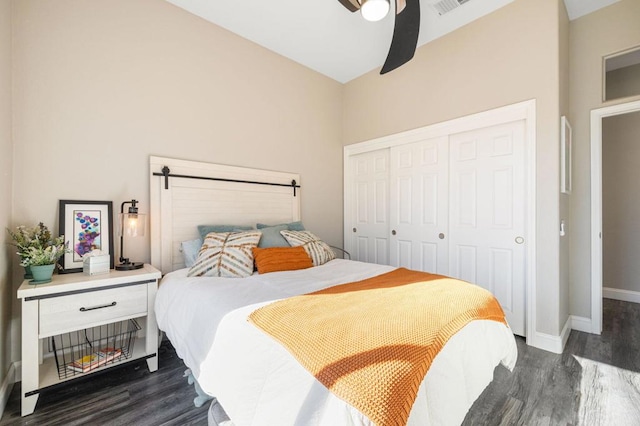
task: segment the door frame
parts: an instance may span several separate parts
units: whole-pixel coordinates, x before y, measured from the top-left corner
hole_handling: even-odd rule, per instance
[[[343,237],[344,247],[348,252],[351,248],[349,219],[353,200],[351,184],[352,172],[349,166],[349,159],[353,155],[443,136],[474,130],[521,120],[525,120],[525,204],[525,214],[526,218],[525,237],[527,244],[525,258],[525,294],[526,340],[528,345],[538,346],[536,328],[536,215],[536,99],[521,102],[403,132],[344,146],[343,166],[344,216]]]
[[[591,334],[602,334],[602,325],[603,269],[602,226],[602,122],[604,118],[640,111],[640,100],[595,109],[591,111],[591,229]]]

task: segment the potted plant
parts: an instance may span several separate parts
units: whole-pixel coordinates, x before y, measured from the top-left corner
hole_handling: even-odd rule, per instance
[[[34,227],[19,226],[13,231],[7,228],[7,231],[10,235],[13,241],[12,245],[13,245],[17,248],[17,252],[22,262],[27,256],[27,251],[29,247],[39,245],[41,240],[40,235],[36,235],[42,232],[40,225],[44,226],[42,223]],[[32,279],[30,267],[26,266],[25,269],[24,279]]]
[[[53,239],[48,228],[41,222],[37,226],[30,228],[23,226],[17,227],[15,232],[8,230],[14,242],[14,244],[18,249],[17,253],[21,260],[20,264],[24,267],[26,272],[25,278],[28,278],[27,274],[30,272],[36,283],[41,282],[46,282],[50,279],[56,264],[60,258],[67,250],[62,236]]]

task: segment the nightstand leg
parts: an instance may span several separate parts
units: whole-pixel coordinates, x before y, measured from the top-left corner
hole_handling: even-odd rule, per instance
[[[38,301],[34,300],[28,301],[23,298],[22,307],[22,376],[21,390],[22,394],[21,411],[21,415],[25,416],[33,413],[38,399],[39,394],[35,394],[28,396],[24,395],[38,389],[39,385],[39,359],[40,345],[38,335]]]
[[[146,338],[145,342],[147,354],[156,354],[156,357],[148,358],[147,361],[148,367],[150,372],[155,372],[158,368],[158,329],[156,321],[154,307],[157,288],[157,282],[151,282],[147,284],[147,299],[148,305],[146,321]]]
[[[38,400],[39,394],[35,394],[27,397],[22,394],[21,409],[21,416],[26,416],[32,414],[34,411]]]
[[[154,372],[157,371],[158,367],[158,359],[157,354],[155,357],[149,358],[146,360],[150,372]]]

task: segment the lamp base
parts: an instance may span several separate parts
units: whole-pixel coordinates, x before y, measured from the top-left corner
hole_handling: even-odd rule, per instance
[[[142,262],[125,262],[127,263],[122,263],[115,266],[115,269],[118,270],[124,271],[129,270],[133,270],[140,269],[144,266]]]

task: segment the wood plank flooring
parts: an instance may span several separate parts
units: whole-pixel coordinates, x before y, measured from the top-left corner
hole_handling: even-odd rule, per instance
[[[97,425],[117,426],[124,425],[132,426],[145,425],[207,425],[207,414],[209,403],[197,409],[192,400],[197,396],[193,386],[187,384],[186,378],[182,377],[186,368],[169,342],[164,340],[159,350],[159,368],[157,372],[149,373],[146,361],[133,362],[82,378],[41,393],[34,413],[25,417],[20,417],[20,384],[16,383],[4,412],[0,425],[44,425],[48,426]]]
[[[496,368],[494,380],[475,403],[465,419],[463,425],[621,425],[640,425],[640,304],[605,299],[603,332],[601,336],[572,331],[564,353],[557,355],[526,346],[523,339],[517,337],[519,356],[513,374],[501,366]],[[197,409],[193,404],[195,392],[182,376],[185,368],[169,343],[164,341],[160,349],[159,371],[149,374],[144,361],[105,371],[98,376],[90,376],[41,394],[35,413],[24,418],[20,418],[20,385],[15,385],[0,425],[206,425],[208,404]]]
[[[572,331],[562,356],[526,346],[523,339],[518,338],[518,360],[513,373],[500,366],[496,368],[494,380],[475,403],[466,417],[463,425],[560,425],[611,426],[640,425],[640,304],[604,299],[603,308],[603,331],[600,336],[576,331]]]

